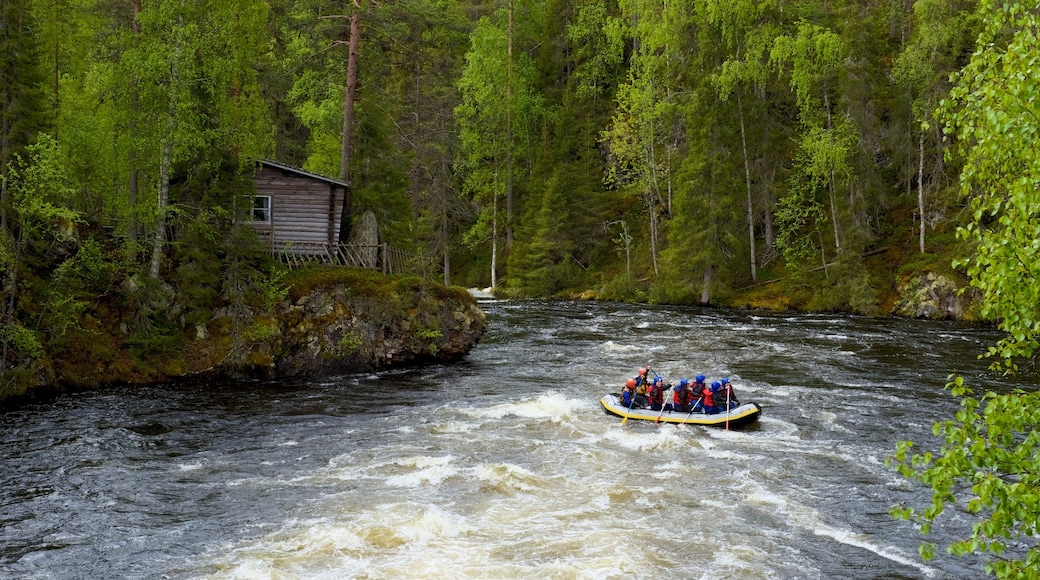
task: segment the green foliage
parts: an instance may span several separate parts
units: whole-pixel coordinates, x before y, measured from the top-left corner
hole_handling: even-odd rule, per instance
[[[529,202],[531,212],[525,221],[528,226],[518,230],[522,241],[515,245],[510,257],[510,271],[520,272],[514,278],[513,285],[523,294],[534,296],[551,296],[563,289],[573,286],[578,273],[575,254],[580,244],[573,226],[578,216],[571,216],[567,202],[568,193],[574,194],[580,185],[575,172],[564,166],[558,168],[541,193],[540,203]]]
[[[289,295],[289,287],[283,282],[288,272],[278,265],[271,267],[269,274],[265,277],[259,277],[254,286],[256,294],[259,300],[259,312],[264,315],[268,315],[273,312],[279,306],[283,304]]]
[[[212,316],[220,290],[221,282],[221,262],[218,254],[220,246],[220,227],[215,212],[205,210],[195,215],[194,219],[186,220],[187,229],[178,242],[177,265],[173,280],[177,290],[178,311],[184,312],[181,317],[182,325],[186,327],[205,326]]]
[[[248,342],[261,343],[273,339],[279,335],[279,331],[277,323],[271,319],[265,318],[261,318],[253,321],[242,333],[243,338]]]
[[[45,85],[45,69],[40,66],[41,56],[40,39],[35,30],[36,21],[32,10],[34,2],[27,0],[7,0],[0,5],[0,110],[0,179],[7,176],[8,165],[16,154],[24,154],[24,148],[34,142],[37,133],[48,129],[53,119],[49,118]],[[0,210],[9,203],[5,189],[0,189]]]
[[[521,170],[531,159],[534,135],[539,123],[550,115],[543,98],[534,88],[535,64],[525,51],[515,49],[510,56],[509,44],[520,45],[520,40],[509,27],[506,9],[499,9],[490,16],[481,18],[471,34],[471,46],[465,57],[466,65],[457,81],[461,101],[453,112],[459,127],[461,158],[457,168],[465,178],[464,187],[479,215],[466,235],[466,242],[472,246],[492,245],[496,236],[501,236],[511,227],[509,198],[521,176]]]
[[[45,355],[44,349],[35,332],[16,323],[5,328],[6,339],[10,342],[10,347],[14,349],[15,353],[20,355],[31,361],[41,358]]]
[[[425,328],[423,329],[418,329],[415,333],[416,338],[420,341],[427,343],[427,350],[431,355],[435,355],[438,351],[437,340],[443,337],[443,333],[439,329],[433,328]]]
[[[63,156],[56,141],[48,134],[40,134],[35,143],[26,148],[27,158],[16,155],[5,180],[11,199],[11,207],[19,224],[19,243],[24,245],[63,243],[71,240],[75,236],[74,226],[80,219],[80,214],[66,206],[65,202],[72,194]]]
[[[1040,164],[1033,152],[1040,116],[1040,82],[1034,73],[1040,58],[1040,13],[1019,3],[981,1],[977,13],[983,24],[971,62],[956,76],[956,85],[941,110],[947,133],[954,135],[965,162],[960,178],[962,194],[970,203],[971,217],[958,234],[976,245],[975,255],[961,264],[983,295],[982,314],[998,319],[1007,336],[987,351],[995,369],[1015,373],[1019,360],[1033,358],[1040,346],[1036,337],[1040,318],[1040,283],[1033,268],[1040,258],[1040,224],[1036,217],[1040,179]],[[999,578],[1032,578],[1040,574],[1040,546],[1036,540],[1040,518],[1040,452],[1040,393],[1021,391],[1003,394],[988,391],[977,397],[960,376],[952,376],[947,387],[961,402],[955,419],[935,424],[934,433],[944,439],[939,452],[915,452],[913,442],[901,442],[890,461],[903,475],[933,488],[932,502],[923,508],[903,507],[893,509],[895,516],[916,520],[925,534],[949,506],[960,506],[978,519],[968,537],[952,543],[947,550],[955,554],[984,553],[990,556],[985,569]],[[933,547],[924,546],[921,554],[929,555]]]
[[[965,266],[974,286],[984,293],[983,315],[1001,320],[1001,327],[1010,334],[991,354],[997,355],[1006,371],[1016,369],[1015,358],[1031,358],[1040,346],[1035,338],[1040,327],[1036,305],[1040,302],[1040,287],[1034,267],[1040,260],[1040,222],[1036,218],[1037,193],[1040,189],[1040,163],[1030,152],[1040,125],[1037,102],[1040,86],[1032,72],[1040,54],[1040,44],[1034,31],[1040,16],[1016,3],[1001,8],[982,1],[978,12],[984,15],[984,27],[978,41],[979,48],[968,65],[957,77],[958,83],[943,106],[947,131],[957,137],[965,163],[960,179],[962,194],[969,200],[972,220],[957,232],[961,238],[972,240],[976,246],[975,255],[960,265]]]
[[[964,383],[963,377],[951,375],[947,388],[960,400],[960,408],[954,419],[936,423],[932,431],[944,441],[938,453],[918,452],[913,442],[900,441],[895,453],[885,461],[905,477],[923,483],[933,489],[932,503],[923,508],[900,506],[891,508],[893,516],[917,522],[923,534],[927,534],[948,508],[963,509],[978,518],[969,537],[952,543],[947,550],[954,554],[990,553],[993,557],[986,565],[986,571],[1000,578],[1031,578],[1037,575],[1040,552],[1036,538],[1040,517],[1040,458],[1036,451],[1040,440],[1040,393],[1017,391],[1001,395],[990,391],[978,397]],[[921,546],[922,557],[931,558],[935,545],[927,543]]]
[[[345,332],[336,344],[336,352],[341,356],[346,356],[357,352],[364,344],[360,336],[355,329],[348,332]]]
[[[577,84],[576,96],[580,99],[596,99],[610,96],[608,92],[616,83],[622,69],[624,49],[622,35],[618,29],[619,21],[611,17],[607,3],[602,0],[588,0],[580,3],[575,19],[567,25],[567,38],[574,50],[573,57],[576,64],[575,77]]]

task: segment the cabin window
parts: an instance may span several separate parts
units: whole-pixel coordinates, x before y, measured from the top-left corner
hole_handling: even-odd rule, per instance
[[[252,215],[254,221],[258,222],[271,223],[271,196],[255,196]]]

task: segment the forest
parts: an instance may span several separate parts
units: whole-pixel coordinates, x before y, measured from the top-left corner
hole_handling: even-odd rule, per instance
[[[898,275],[931,270],[967,277],[951,263],[971,259],[978,241],[955,232],[981,214],[962,172],[973,139],[957,136],[954,118],[973,87],[956,96],[958,73],[976,59],[1000,50],[975,50],[986,34],[1004,47],[1028,10],[1006,8],[1007,20],[991,22],[992,4],[962,1],[602,0],[394,1],[263,0],[4,0],[0,7],[0,286],[0,366],[8,377],[33,371],[35,360],[86,356],[80,345],[102,327],[115,328],[141,356],[173,347],[185,336],[202,335],[218,316],[245,325],[277,297],[284,272],[242,222],[248,219],[256,160],[268,159],[349,182],[348,215],[374,212],[382,240],[425,257],[445,284],[493,288],[503,296],[573,296],[686,304],[726,304],[727,297],[768,283],[811,309],[878,314]]]

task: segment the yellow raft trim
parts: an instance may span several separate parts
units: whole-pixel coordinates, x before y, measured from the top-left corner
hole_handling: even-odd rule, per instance
[[[746,403],[728,413],[721,413],[710,415],[699,413],[666,412],[654,411],[648,409],[630,410],[620,405],[614,397],[607,395],[600,400],[601,405],[608,414],[623,418],[663,423],[714,426],[726,427],[727,419],[731,429],[740,427],[755,423],[761,413],[761,409],[756,403]]]

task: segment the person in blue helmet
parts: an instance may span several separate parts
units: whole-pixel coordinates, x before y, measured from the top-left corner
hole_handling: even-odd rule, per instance
[[[704,413],[709,414],[717,414],[722,410],[718,405],[718,394],[721,389],[721,383],[717,381],[713,381],[710,386],[705,386],[702,390],[702,398],[701,402]]]
[[[696,393],[700,394],[703,390],[706,385],[706,380],[705,375],[701,374],[697,374],[694,380],[693,387]]]
[[[707,387],[706,382],[706,377],[702,374],[697,374],[690,386],[692,394],[690,401],[690,410],[695,411],[704,411],[704,392]]]
[[[672,402],[665,406],[665,410],[680,412],[689,412],[692,392],[689,386],[690,382],[688,379],[682,378],[673,390]]]
[[[655,377],[648,387],[647,392],[647,396],[650,409],[656,411],[662,411],[664,406],[664,391],[671,387],[664,382],[663,378],[655,375]]]
[[[740,403],[733,388],[729,378],[723,378],[720,380],[721,386],[721,390],[719,398],[723,404],[728,401],[730,410],[740,406]]]

